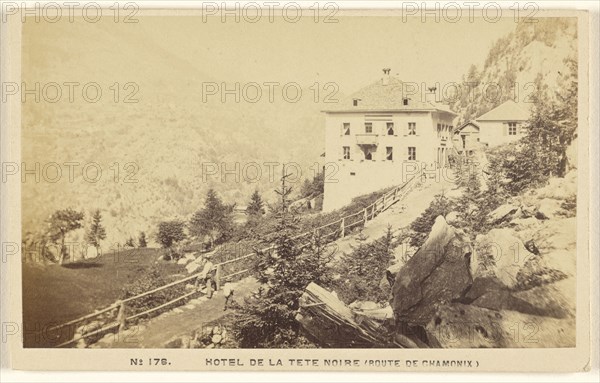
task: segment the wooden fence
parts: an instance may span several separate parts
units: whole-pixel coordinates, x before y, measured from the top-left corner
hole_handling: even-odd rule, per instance
[[[197,273],[187,277],[135,296],[120,300],[103,309],[48,329],[44,330],[45,335],[55,334],[56,343],[55,347],[64,347],[93,336],[99,337],[110,332],[121,333],[132,321],[181,302],[200,292],[195,289],[164,303],[137,313],[130,311],[132,302],[166,290],[187,282],[194,281],[202,273]],[[316,235],[326,243],[334,241],[345,236],[360,227],[364,227],[368,222],[397,202],[403,199],[421,179],[421,175],[416,175],[404,184],[396,187],[388,192],[371,204],[357,212],[346,216],[338,220],[305,233],[298,235],[295,239],[309,238]],[[235,279],[249,273],[252,269],[250,264],[257,253],[253,252],[246,255],[215,264],[217,290],[219,290],[223,281]],[[262,252],[273,251],[274,245],[260,250]],[[98,322],[107,324],[99,326]],[[92,326],[92,318],[96,324]]]

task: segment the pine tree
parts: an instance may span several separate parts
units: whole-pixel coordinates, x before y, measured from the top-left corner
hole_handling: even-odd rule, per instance
[[[228,206],[224,204],[214,190],[210,188],[207,193],[203,209],[196,212],[192,217],[189,224],[190,234],[198,236],[208,236],[210,241],[211,247],[226,240],[231,234],[234,225],[232,217],[233,206]]]
[[[253,217],[257,217],[261,216],[265,213],[264,208],[264,204],[258,190],[255,190],[253,194],[251,196],[250,201],[245,212],[249,215]]]
[[[87,234],[87,242],[92,245],[98,250],[100,246],[100,241],[106,239],[106,231],[101,222],[102,217],[99,208],[93,214],[92,219],[92,223],[89,230]]]
[[[138,238],[138,246],[141,248],[146,248],[147,246],[147,242],[146,235],[144,231],[141,231]]]
[[[266,241],[273,246],[273,250],[259,253],[255,267],[258,279],[266,287],[259,298],[247,302],[236,324],[236,333],[242,347],[290,347],[305,340],[299,335],[299,325],[294,318],[299,307],[299,299],[307,285],[312,282],[322,283],[328,274],[325,270],[328,252],[318,243],[314,243],[310,246],[303,246],[296,237],[298,233],[299,219],[294,211],[289,210],[289,199],[292,188],[286,185],[287,175],[282,175],[281,188],[275,192],[280,196],[281,203],[274,215],[277,222],[274,233]]]
[[[391,264],[394,258],[393,251],[395,247],[394,239],[391,226],[387,227],[386,235],[370,243],[361,243],[349,254],[344,255],[339,263],[339,274],[345,277],[336,281],[336,290],[343,301],[349,304],[357,300],[363,300],[379,302],[385,302],[389,300],[390,289],[382,289],[380,282],[382,278],[386,275],[386,270]]]

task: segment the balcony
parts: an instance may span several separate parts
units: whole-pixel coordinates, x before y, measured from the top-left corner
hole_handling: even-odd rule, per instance
[[[378,134],[370,133],[366,133],[364,134],[356,134],[356,141],[357,145],[378,145]]]

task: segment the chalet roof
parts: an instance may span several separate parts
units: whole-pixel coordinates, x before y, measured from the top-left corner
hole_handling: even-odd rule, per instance
[[[528,120],[529,116],[529,112],[527,107],[519,104],[513,100],[509,100],[484,114],[476,119],[476,121],[524,121]]]
[[[421,95],[417,94],[408,97],[408,105],[404,105],[405,92],[403,91],[404,83],[399,79],[393,76],[389,76],[386,84],[382,78],[373,83],[363,88],[326,110],[323,112],[365,112],[430,111],[436,111],[445,112],[456,116],[456,114],[445,105],[420,100]],[[358,100],[358,105],[354,106],[354,100]]]
[[[474,126],[478,131],[480,128],[476,121],[471,120],[464,123],[455,129],[454,128],[454,133],[458,133],[459,132],[464,128],[470,125]]]

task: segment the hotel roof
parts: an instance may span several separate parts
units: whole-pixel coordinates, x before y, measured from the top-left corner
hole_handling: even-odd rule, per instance
[[[377,81],[363,88],[329,108],[323,111],[328,113],[345,112],[389,112],[432,111],[443,112],[455,115],[457,114],[452,111],[445,105],[438,104],[430,101],[425,101],[419,100],[422,94],[415,94],[406,96],[405,83],[394,77],[385,75],[384,78]],[[408,98],[408,104],[404,106],[404,99]]]

